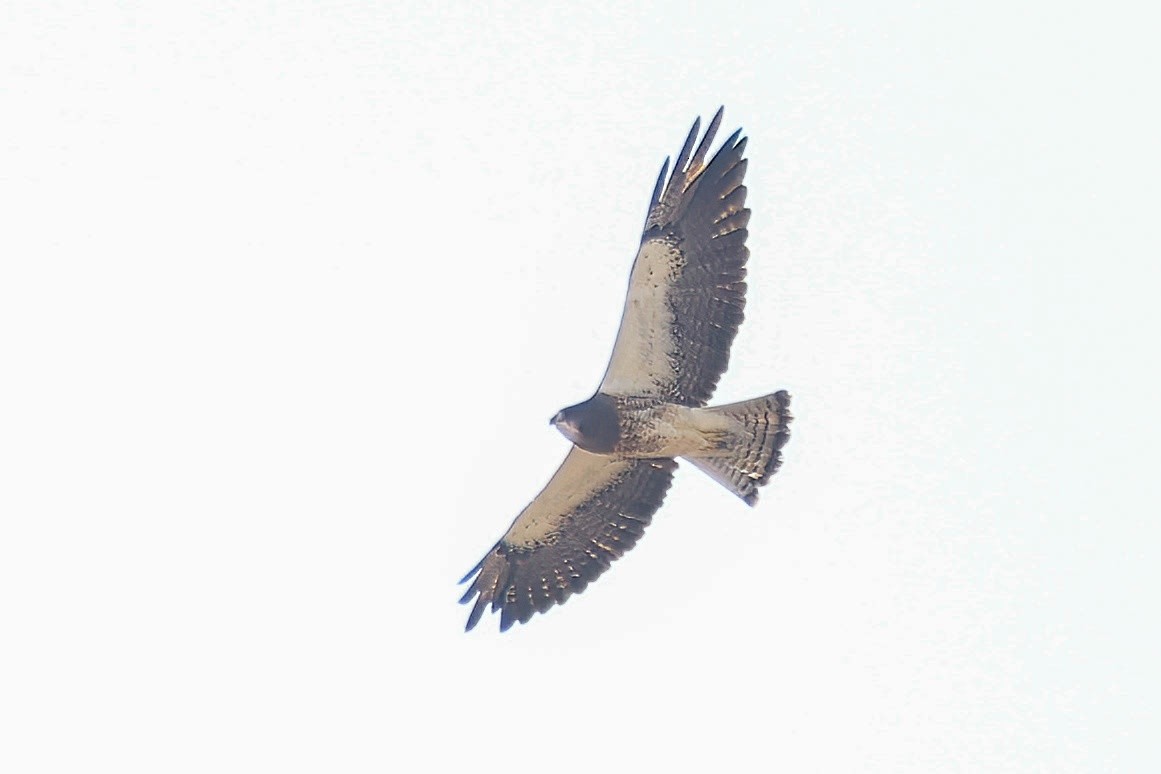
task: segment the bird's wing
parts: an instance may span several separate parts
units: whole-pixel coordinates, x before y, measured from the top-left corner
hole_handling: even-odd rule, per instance
[[[621,459],[589,453],[574,447],[541,493],[522,511],[499,542],[461,582],[473,581],[460,602],[466,604],[478,595],[465,628],[473,629],[488,606],[501,612],[500,631],[506,631],[515,621],[526,623],[535,612],[542,612],[578,593],[634,545],[661,504],[670,485],[676,462],[671,459]]]
[[[650,396],[685,405],[705,406],[728,365],[730,348],[742,320],[746,294],[747,230],[750,212],[745,206],[747,188],[742,184],[748,162],[742,158],[746,143],[740,129],[729,138],[707,165],[705,159],[723,115],[720,108],[694,150],[701,120],[695,121],[667,182],[668,158],[663,166],[652,197],[640,247],[631,274],[621,325],[600,391],[612,395]]]

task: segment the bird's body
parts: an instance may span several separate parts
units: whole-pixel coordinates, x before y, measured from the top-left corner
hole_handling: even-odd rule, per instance
[[[466,628],[474,628],[487,606],[501,612],[501,631],[578,593],[635,543],[664,499],[679,457],[692,463],[752,506],[758,490],[780,466],[780,450],[788,438],[789,396],[784,391],[725,406],[705,406],[728,363],[730,346],[744,317],[749,210],[745,208],[745,142],[736,131],[708,164],[704,160],[722,117],[720,109],[695,150],[700,121],[694,124],[667,183],[668,159],[655,186],[639,251],[631,273],[622,321],[609,366],[596,393],[590,399],[560,411],[551,422],[575,445],[546,487],[518,516],[504,536],[463,581],[473,581],[461,602],[475,601]]]
[[[649,397],[617,397],[599,393],[590,400],[561,411],[553,422],[568,439],[585,451],[625,458],[661,458],[711,456],[729,452],[728,441],[732,434],[741,430],[737,421],[714,411],[661,402]]]

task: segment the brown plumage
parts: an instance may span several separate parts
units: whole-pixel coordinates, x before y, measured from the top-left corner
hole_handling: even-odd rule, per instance
[[[666,495],[678,457],[685,458],[751,505],[781,462],[781,449],[789,438],[789,395],[784,391],[726,406],[704,408],[728,365],[730,348],[744,315],[749,211],[746,207],[744,140],[737,130],[707,164],[705,159],[723,116],[720,108],[695,149],[701,120],[695,121],[668,179],[668,159],[663,166],[652,197],[638,254],[631,274],[622,321],[606,373],[594,397],[559,412],[551,422],[575,445],[541,493],[522,511],[499,542],[461,582],[473,581],[460,602],[474,602],[466,628],[474,628],[488,607],[501,613],[501,631],[578,593],[637,542]]]

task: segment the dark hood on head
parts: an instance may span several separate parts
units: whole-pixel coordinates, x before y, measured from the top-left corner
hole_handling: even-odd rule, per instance
[[[602,454],[612,453],[620,438],[619,423],[615,399],[599,392],[588,400],[564,409],[558,414],[554,422],[563,422],[571,425],[575,430],[574,442],[581,448],[590,452]]]

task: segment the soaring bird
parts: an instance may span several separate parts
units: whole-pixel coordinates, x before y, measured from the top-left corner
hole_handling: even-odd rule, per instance
[[[669,158],[663,165],[652,194],[640,246],[633,266],[622,318],[609,365],[593,397],[562,410],[550,421],[573,445],[557,472],[480,562],[460,582],[472,582],[460,602],[474,602],[465,629],[472,630],[488,607],[500,613],[501,632],[580,592],[638,541],[669,489],[678,458],[689,461],[750,505],[781,463],[781,449],[789,438],[789,395],[784,391],[730,405],[706,406],[728,364],[731,345],[744,317],[749,209],[745,207],[746,140],[737,129],[707,164],[705,160],[724,112],[720,107],[695,149],[701,119],[695,120],[668,179]]]

